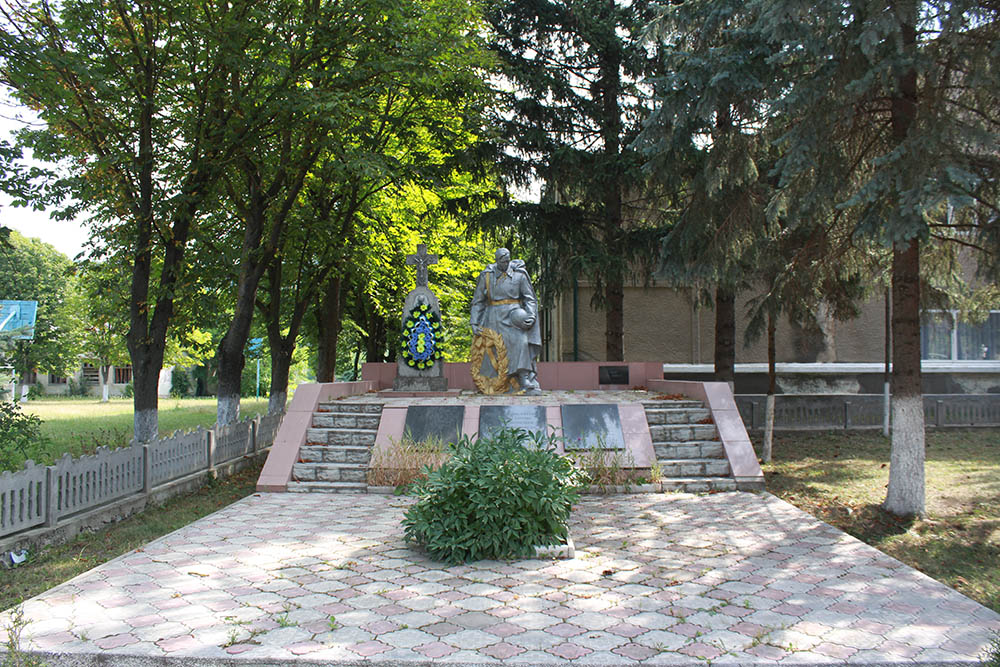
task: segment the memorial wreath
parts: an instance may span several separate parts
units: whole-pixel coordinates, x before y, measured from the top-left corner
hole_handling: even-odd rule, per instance
[[[506,392],[511,386],[512,381],[517,386],[517,380],[508,375],[509,362],[505,344],[500,333],[488,328],[482,328],[480,332],[474,336],[470,356],[470,370],[474,383],[480,392],[488,395]],[[482,375],[481,371],[482,363],[488,357],[497,377],[490,377]]]
[[[400,341],[400,352],[408,366],[416,369],[423,370],[433,367],[435,361],[442,358],[443,354],[441,349],[444,339],[440,317],[427,303],[419,303],[412,308],[405,319]]]

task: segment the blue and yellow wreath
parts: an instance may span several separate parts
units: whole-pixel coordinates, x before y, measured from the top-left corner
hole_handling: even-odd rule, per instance
[[[400,353],[408,366],[422,370],[431,368],[435,362],[443,357],[441,349],[444,339],[440,317],[427,303],[418,303],[410,311],[405,319],[400,341]]]

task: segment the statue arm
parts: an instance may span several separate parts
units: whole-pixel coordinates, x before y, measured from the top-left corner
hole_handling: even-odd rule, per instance
[[[537,301],[529,278],[526,272],[521,272],[521,297],[522,305],[532,323],[537,318]]]
[[[470,311],[470,323],[474,333],[478,333],[481,327],[485,309],[487,306],[487,301],[485,285],[485,271],[479,276],[472,300]]]

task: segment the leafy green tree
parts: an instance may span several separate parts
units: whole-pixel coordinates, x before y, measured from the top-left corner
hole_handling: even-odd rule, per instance
[[[5,300],[34,300],[38,302],[33,338],[29,340],[12,340],[7,351],[7,362],[14,367],[22,382],[35,370],[58,375],[67,375],[79,368],[80,337],[79,324],[74,311],[71,293],[74,288],[71,273],[71,261],[54,248],[36,239],[28,238],[13,230],[9,237],[10,249],[0,250],[0,297]]]
[[[651,108],[645,80],[659,70],[655,49],[643,41],[642,30],[651,17],[651,3],[644,0],[626,3],[615,0],[497,0],[488,4],[487,17],[491,30],[492,48],[501,64],[494,123],[500,131],[500,171],[511,184],[525,185],[538,178],[547,189],[542,204],[505,204],[483,220],[484,226],[499,229],[499,235],[516,233],[540,253],[542,282],[542,292],[564,285],[576,275],[589,277],[595,285],[595,304],[603,307],[606,314],[606,359],[624,359],[624,284],[640,266],[647,266],[657,247],[648,228],[657,224],[657,191],[641,172],[641,158],[631,146]]]
[[[246,138],[245,126],[231,128],[232,107],[226,105],[228,84],[235,72],[251,72],[256,65],[255,36],[248,27],[257,3],[246,0],[223,4],[145,0],[132,3],[107,3],[100,0],[68,0],[55,9],[51,4],[14,0],[0,9],[0,81],[23,103],[36,110],[48,128],[20,135],[40,159],[62,163],[67,174],[60,182],[62,193],[74,196],[63,216],[88,215],[101,240],[95,252],[129,272],[129,326],[126,338],[133,367],[135,438],[147,442],[157,434],[157,385],[175,305],[187,289],[186,249],[197,232],[200,214],[212,205],[220,172]]]
[[[473,5],[462,2],[329,3],[301,9],[303,20],[290,22],[292,33],[276,32],[272,58],[292,64],[280,71],[288,79],[298,78],[300,83],[263,78],[251,84],[264,87],[261,94],[239,96],[247,104],[240,117],[266,116],[276,118],[276,131],[242,147],[226,184],[227,198],[241,223],[242,240],[233,319],[219,346],[219,423],[235,416],[242,355],[255,301],[268,313],[268,335],[272,346],[273,409],[282,404],[295,338],[313,291],[326,283],[345,255],[337,250],[349,239],[358,213],[372,195],[403,189],[405,183],[445,179],[455,167],[447,157],[468,142],[465,124],[478,118],[472,104],[482,86],[479,76]],[[296,276],[294,290],[280,289],[285,275]],[[266,276],[268,291],[258,296],[257,287]],[[308,257],[302,253],[303,243],[315,244]],[[285,310],[279,302],[287,294],[293,298]],[[267,93],[275,83],[283,87],[273,95]],[[325,240],[330,248],[317,248]]]
[[[124,276],[106,263],[86,261],[76,268],[78,292],[76,310],[80,315],[82,334],[80,344],[81,356],[95,364],[99,371],[102,402],[107,402],[110,397],[111,367],[129,363],[128,351],[123,334],[128,329],[127,312],[128,289]]]

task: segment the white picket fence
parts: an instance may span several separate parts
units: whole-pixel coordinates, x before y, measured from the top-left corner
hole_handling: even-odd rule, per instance
[[[50,466],[40,466],[29,460],[21,471],[0,473],[0,539],[40,526],[53,527],[61,520],[140,494],[150,494],[173,481],[198,473],[206,473],[218,467],[268,448],[273,441],[283,414],[277,414],[248,419],[226,426],[175,433],[168,437],[142,445],[137,444],[114,450],[99,447],[95,454],[74,458],[67,454]]]

